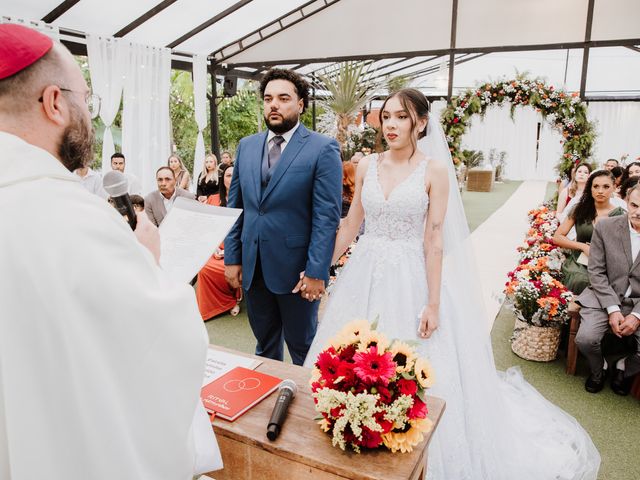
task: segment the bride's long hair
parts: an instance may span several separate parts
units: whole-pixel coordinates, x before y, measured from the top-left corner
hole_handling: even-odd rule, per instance
[[[379,111],[379,117],[380,129],[377,140],[378,145],[381,145],[384,138],[383,129],[383,112],[388,101],[392,98],[397,97],[404,110],[408,112],[411,122],[411,130],[413,131],[417,124],[418,120],[423,119],[429,121],[430,104],[426,97],[419,90],[412,88],[405,88],[393,93],[387,97]],[[417,140],[411,135],[412,149],[412,157],[417,149]],[[423,138],[426,134],[426,127],[418,133],[417,139]]]

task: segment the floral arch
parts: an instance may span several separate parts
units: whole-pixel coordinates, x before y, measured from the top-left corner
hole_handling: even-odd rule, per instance
[[[485,83],[474,89],[468,90],[451,100],[441,114],[441,120],[454,162],[461,158],[461,138],[468,128],[472,114],[484,115],[489,105],[510,105],[512,119],[517,105],[530,106],[542,114],[543,119],[563,135],[563,155],[559,162],[558,169],[560,170],[581,160],[586,160],[590,157],[595,136],[592,123],[587,120],[587,105],[579,98],[577,93],[568,93],[548,85],[539,79],[530,79],[525,76],[518,76],[512,80],[503,79],[492,83]]]

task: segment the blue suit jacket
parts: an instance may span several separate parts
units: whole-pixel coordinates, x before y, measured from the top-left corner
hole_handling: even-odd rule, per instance
[[[265,150],[267,131],[241,139],[236,154],[236,161],[229,193],[228,206],[243,209],[243,213],[225,240],[225,265],[243,265],[243,288],[248,290],[253,279],[259,249],[263,276],[267,288],[275,294],[289,294],[299,279],[299,273],[304,270],[308,277],[328,280],[328,273],[341,212],[342,186],[342,166],[337,141],[310,131],[300,124],[291,138],[274,169],[271,180],[263,191],[261,184],[261,166]]]

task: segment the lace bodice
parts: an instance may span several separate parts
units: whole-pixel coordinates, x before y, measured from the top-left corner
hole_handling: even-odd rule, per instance
[[[371,158],[363,184],[362,195],[362,202],[366,217],[365,234],[368,238],[376,237],[386,240],[422,240],[424,235],[424,228],[429,200],[425,187],[424,179],[427,160],[423,161],[400,183],[391,192],[386,200],[378,176],[378,169],[379,155]]]

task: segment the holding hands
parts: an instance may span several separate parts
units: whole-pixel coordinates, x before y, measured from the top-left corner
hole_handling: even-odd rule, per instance
[[[320,300],[325,291],[325,287],[324,280],[320,279],[315,279],[305,276],[303,271],[300,274],[300,279],[292,291],[292,293],[296,293],[300,292],[301,297],[311,302],[318,300]]]

